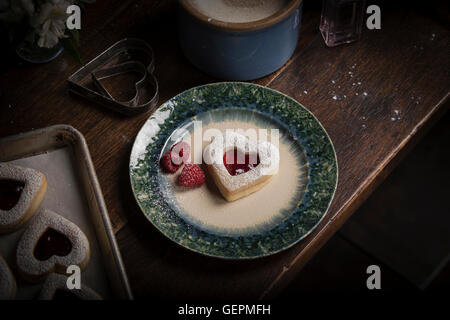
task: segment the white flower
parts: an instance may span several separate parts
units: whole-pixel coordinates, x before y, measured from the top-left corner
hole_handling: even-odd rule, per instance
[[[60,38],[66,38],[65,32],[67,15],[66,11],[68,6],[72,4],[70,1],[62,0],[51,0],[48,2],[43,4],[40,9],[39,14],[33,17],[31,24],[38,31],[36,31],[39,37],[37,44],[41,47],[50,48],[58,44]]]

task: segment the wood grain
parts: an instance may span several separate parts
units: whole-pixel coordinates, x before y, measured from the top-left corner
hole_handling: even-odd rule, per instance
[[[433,127],[431,131],[371,196],[351,219],[349,219],[339,233],[372,255],[376,257],[419,288],[425,288],[433,278],[448,261],[450,256],[450,217],[448,213],[450,209],[447,197],[450,191],[450,171],[447,166],[450,161],[450,113],[447,114]]]
[[[285,287],[301,268],[338,229],[425,132],[447,109],[449,74],[448,44],[450,38],[448,29],[429,17],[406,10],[399,5],[383,11],[383,30],[365,31],[360,42],[335,48],[326,48],[318,31],[319,12],[313,8],[305,11],[299,44],[293,58],[280,70],[255,82],[276,89],[293,97],[312,111],[324,125],[335,144],[340,169],[338,191],[326,218],[308,238],[286,251],[271,257],[250,261],[223,261],[194,254],[169,241],[146,221],[135,202],[129,186],[128,163],[133,139],[149,115],[127,118],[101,108],[68,93],[65,80],[80,66],[65,52],[53,62],[43,65],[12,64],[7,66],[0,79],[0,137],[59,123],[71,124],[85,135],[115,230],[133,290],[137,297],[244,298],[272,297]],[[193,68],[180,52],[176,36],[175,5],[173,1],[116,0],[103,2],[99,0],[87,10],[83,22],[81,54],[86,62],[123,37],[139,37],[149,42],[156,52],[156,74],[161,86],[160,103],[193,86],[218,81]]]

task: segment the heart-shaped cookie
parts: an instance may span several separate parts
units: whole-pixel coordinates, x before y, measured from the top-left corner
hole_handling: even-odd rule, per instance
[[[87,286],[82,284],[80,289],[68,289],[67,284],[67,277],[63,275],[52,273],[46,279],[42,287],[38,297],[39,300],[64,300],[68,301],[73,300],[102,300],[102,297],[96,292],[92,289]]]
[[[11,300],[15,298],[17,286],[16,288],[16,282],[14,276],[3,257],[0,254],[0,301],[3,300]]]
[[[73,265],[77,265],[83,270],[89,262],[90,252],[89,242],[87,238],[77,225],[57,214],[47,209],[40,209],[38,213],[33,218],[21,238],[18,245],[16,255],[17,265],[21,275],[26,279],[33,282],[39,281],[51,272],[55,272],[65,274],[68,266]]]
[[[18,229],[22,226],[33,216],[43,199],[47,189],[47,182],[44,174],[36,170],[29,168],[25,168],[4,163],[0,163],[0,233],[6,233],[14,231]]]
[[[213,178],[218,188],[226,200],[231,201],[239,199],[257,191],[270,181],[270,178],[278,172],[279,159],[280,159],[278,147],[267,141],[258,143],[249,139],[245,136],[234,132],[228,132],[225,134],[216,136],[212,142],[204,150],[204,160],[208,167],[208,172]]]

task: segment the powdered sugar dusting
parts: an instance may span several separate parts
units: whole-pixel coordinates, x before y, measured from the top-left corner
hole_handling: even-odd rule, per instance
[[[211,174],[206,174],[206,183],[199,187],[187,190],[176,185],[177,174],[160,176],[160,182],[163,194],[167,196],[167,202],[174,206],[175,210],[184,220],[200,229],[213,234],[231,236],[247,235],[269,229],[284,219],[302,196],[308,180],[306,158],[299,145],[288,136],[281,134],[278,146],[280,155],[280,161],[278,173],[270,178],[270,182],[257,192],[232,202],[226,201],[216,187]],[[200,121],[207,118],[209,122],[203,126],[203,132],[216,128],[222,135],[231,130],[244,135],[249,130],[273,128],[272,124],[256,114],[245,113],[236,118],[237,113],[230,112],[226,119],[216,115],[221,115],[220,111],[212,111],[199,117]],[[204,159],[203,155],[206,148],[212,141],[204,140],[201,148],[193,148],[199,159]],[[283,193],[277,192],[281,188],[285,189]],[[152,175],[145,178],[152,179]],[[221,155],[223,160],[223,149]]]
[[[176,106],[176,102],[172,101],[168,101],[168,102],[164,104],[149,118],[140,131],[137,136],[131,153],[130,162],[131,167],[137,167],[139,160],[143,160],[146,152],[146,147],[153,142],[155,137],[160,130],[160,127],[164,122],[169,117],[173,110]]]
[[[38,297],[38,300],[53,300],[55,294],[57,290],[67,290],[67,277],[63,275],[53,273],[48,276],[43,285]],[[96,292],[87,286],[82,283],[81,285],[81,289],[76,290],[72,290],[71,293],[83,300],[102,300],[102,297]]]
[[[0,254],[0,300],[6,300],[13,299],[15,294],[16,288],[16,282],[14,277],[11,271],[6,262]]]
[[[401,118],[400,111],[397,109],[395,109],[393,113],[393,114],[390,119],[392,120],[390,121],[394,121],[401,120]]]
[[[90,250],[88,239],[80,229],[74,223],[51,211],[46,209],[41,209],[33,218],[21,238],[19,242],[16,254],[17,264],[18,268],[26,275],[32,278],[39,278],[54,270],[55,265],[67,267],[70,265],[78,265],[82,270],[89,260]],[[72,251],[66,256],[56,256],[54,255],[47,260],[43,261],[37,260],[34,256],[33,252],[37,242],[41,236],[45,231],[49,227],[64,234],[70,241],[72,245]]]
[[[205,162],[213,167],[226,189],[230,191],[235,191],[241,188],[255,183],[263,176],[276,174],[278,167],[280,158],[278,149],[272,143],[265,141],[258,144],[251,141],[243,135],[232,132],[227,132],[226,137],[222,139],[218,137],[205,149],[204,156]],[[223,162],[222,158],[225,151],[235,147],[245,153],[254,154],[258,154],[260,159],[261,164],[243,174],[233,176],[229,174]]]
[[[17,224],[18,227],[27,221],[22,221],[25,214],[38,191],[44,182],[44,175],[40,172],[34,169],[11,165],[4,163],[0,163],[0,179],[9,179],[24,182],[25,185],[18,202],[11,210],[5,211],[0,209],[0,228],[11,228]]]

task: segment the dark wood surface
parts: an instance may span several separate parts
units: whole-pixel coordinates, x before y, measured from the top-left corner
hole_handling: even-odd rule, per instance
[[[383,292],[408,293],[423,291],[430,293],[444,293],[450,287],[449,234],[449,205],[446,195],[450,191],[448,166],[450,154],[450,111],[443,117],[393,171],[381,185],[374,191],[363,205],[347,220],[343,226],[304,267],[299,274],[280,295],[282,299],[308,294],[340,292],[364,294],[368,292],[366,285],[367,275],[365,271],[369,265],[378,265],[381,270],[381,287]]]
[[[371,265],[378,265],[381,270],[381,287],[384,292],[419,292],[416,288],[406,280],[374,257],[368,254],[342,236],[339,231],[334,235],[306,265],[297,276],[280,295],[280,298],[292,301],[292,297],[308,294],[327,294],[339,292],[350,293],[359,293],[363,294],[368,292],[366,282],[368,276],[366,272],[367,267]]]
[[[365,30],[359,43],[328,49],[318,33],[319,13],[316,7],[310,6],[304,13],[300,40],[293,58],[277,72],[255,82],[276,89],[293,97],[312,111],[328,131],[336,147],[339,166],[339,182],[336,196],[326,217],[310,236],[292,248],[274,256],[252,261],[225,261],[200,256],[177,246],[156,231],[140,213],[129,188],[128,161],[133,139],[149,115],[126,118],[103,109],[68,93],[66,79],[80,66],[65,52],[52,63],[43,65],[11,64],[2,72],[0,79],[0,137],[60,123],[71,124],[85,135],[115,230],[135,296],[222,298],[254,298],[275,296],[287,285],[303,266],[342,225],[428,129],[448,108],[449,61],[448,50],[450,36],[447,28],[428,14],[414,12],[409,6],[399,5],[383,8],[382,30],[374,31]],[[116,0],[98,1],[83,16],[81,54],[87,62],[116,41],[126,37],[141,37],[152,45],[156,54],[156,74],[160,82],[161,103],[184,90],[200,84],[218,81],[199,72],[186,61],[177,45],[175,7],[172,1]]]
[[[450,205],[447,198],[450,191],[450,171],[448,167],[450,160],[450,112],[446,114],[408,156],[345,224],[339,232],[345,237],[373,256],[377,257],[387,265],[419,288],[426,288],[443,267],[450,261]]]

